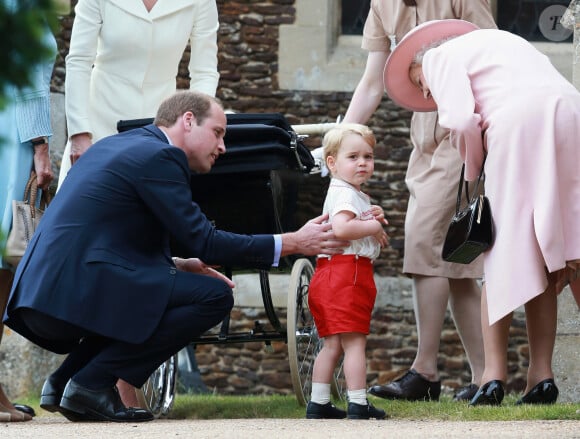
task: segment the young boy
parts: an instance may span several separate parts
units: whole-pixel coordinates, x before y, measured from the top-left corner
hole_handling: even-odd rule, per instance
[[[310,419],[339,419],[343,418],[356,419],[384,418],[386,413],[368,403],[366,396],[366,336],[369,332],[371,315],[376,297],[376,288],[373,275],[373,260],[379,256],[380,250],[389,241],[382,225],[387,224],[382,208],[371,205],[369,197],[361,191],[361,187],[371,176],[374,170],[374,155],[375,137],[367,126],[356,124],[340,124],[325,135],[323,142],[325,161],[332,177],[323,208],[323,213],[328,213],[336,237],[351,242],[342,255],[319,255],[315,272],[309,286],[309,305],[320,337],[324,339],[323,347],[315,360],[312,377],[312,395],[307,407],[306,417]],[[336,364],[344,352],[344,370],[348,392],[348,408],[346,412],[335,407],[330,401],[330,384]]]

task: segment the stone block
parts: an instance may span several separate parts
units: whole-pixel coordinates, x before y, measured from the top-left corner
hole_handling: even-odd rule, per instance
[[[559,402],[572,402],[576,403],[580,402],[580,316],[579,309],[568,286],[566,288],[560,295],[558,299],[558,324],[555,348],[553,362],[553,368],[556,382],[560,391]]]
[[[2,371],[1,382],[7,396],[13,400],[31,394],[39,394],[43,383],[47,376],[55,370],[60,364],[64,358],[64,356],[54,354],[43,349],[33,344],[10,329],[5,327],[0,348],[0,371]]]

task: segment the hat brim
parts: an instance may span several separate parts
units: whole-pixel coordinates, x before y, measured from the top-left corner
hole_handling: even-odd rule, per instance
[[[410,81],[409,72],[410,66],[417,52],[431,43],[453,36],[458,36],[479,29],[476,25],[467,21],[454,19],[436,20],[425,22],[411,30],[399,43],[392,52],[386,62],[383,74],[384,87],[386,92],[393,101],[400,106],[413,111],[422,112],[434,111],[438,108],[432,97],[425,98],[422,91]]]

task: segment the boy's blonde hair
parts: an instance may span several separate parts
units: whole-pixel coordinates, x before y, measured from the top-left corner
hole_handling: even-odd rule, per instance
[[[373,148],[375,148],[376,140],[371,129],[364,125],[353,123],[341,123],[327,132],[323,138],[324,156],[325,161],[330,156],[336,157],[336,156],[345,137],[351,134],[355,134],[360,135],[367,144]]]

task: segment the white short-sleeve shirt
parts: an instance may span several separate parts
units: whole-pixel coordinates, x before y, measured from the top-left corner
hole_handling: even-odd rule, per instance
[[[348,211],[354,213],[357,218],[363,220],[375,220],[371,212],[371,205],[369,196],[358,190],[348,183],[337,178],[332,178],[329,187],[323,207],[323,214],[329,213],[330,221],[333,216],[342,211]],[[344,254],[354,254],[375,260],[380,255],[380,245],[374,237],[366,237],[356,240],[350,241],[350,245],[344,249]]]

